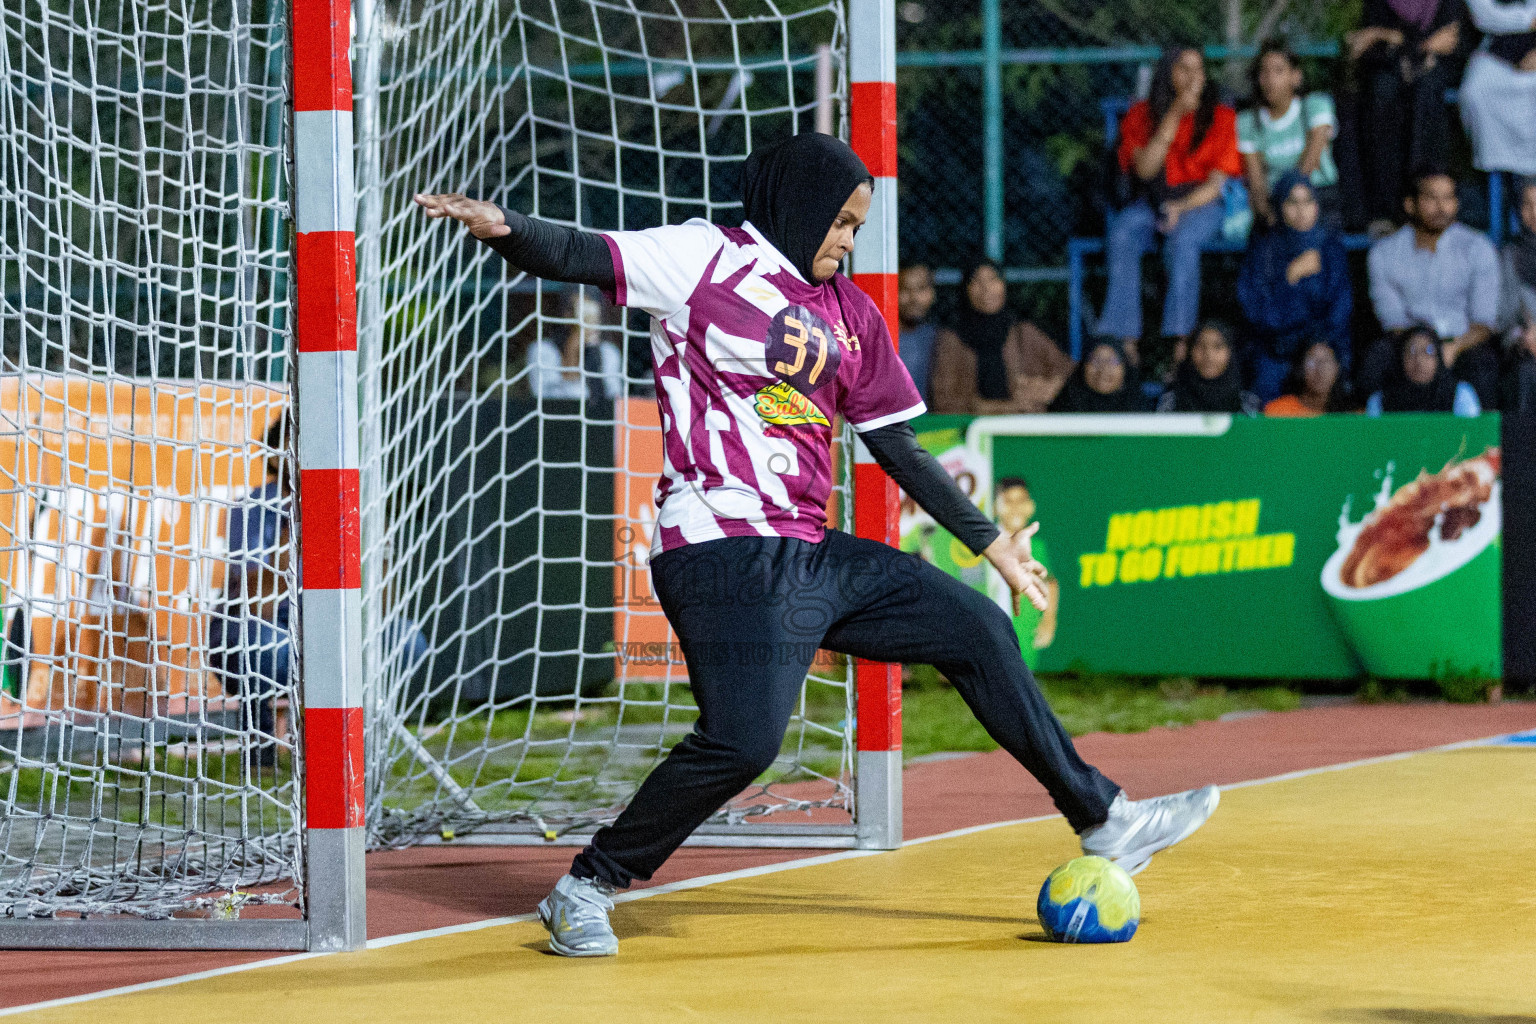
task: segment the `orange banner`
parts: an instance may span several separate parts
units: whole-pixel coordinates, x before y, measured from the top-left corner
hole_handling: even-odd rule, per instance
[[[655,520],[654,488],[663,468],[662,434],[657,403],[650,398],[630,398],[616,404],[615,474],[614,605],[615,679],[659,680],[684,676],[683,659],[660,605],[651,590],[648,560]]]

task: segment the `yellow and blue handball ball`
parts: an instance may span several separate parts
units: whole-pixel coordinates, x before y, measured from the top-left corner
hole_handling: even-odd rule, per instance
[[[1054,869],[1042,886],[1037,903],[1038,920],[1051,940],[1068,943],[1108,943],[1128,941],[1136,932],[1140,916],[1139,894],[1129,874],[1111,860],[1097,856],[1081,856]]]

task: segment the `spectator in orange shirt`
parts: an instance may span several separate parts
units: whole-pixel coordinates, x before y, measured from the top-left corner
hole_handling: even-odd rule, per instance
[[[1266,417],[1312,417],[1329,413],[1347,411],[1347,394],[1338,356],[1328,339],[1316,338],[1302,347],[1284,394],[1266,404],[1263,411]]]
[[[1244,173],[1237,147],[1234,109],[1217,101],[1217,87],[1206,76],[1201,52],[1191,47],[1170,49],[1156,65],[1148,99],[1132,105],[1121,124],[1118,159],[1131,202],[1112,217],[1107,242],[1109,289],[1096,333],[1121,340],[1128,355],[1138,361],[1138,345],[1142,334],[1141,259],[1160,233],[1166,238],[1163,254],[1168,280],[1162,323],[1162,335],[1186,340],[1199,318],[1201,248],[1219,232],[1223,220],[1222,189],[1227,179]]]

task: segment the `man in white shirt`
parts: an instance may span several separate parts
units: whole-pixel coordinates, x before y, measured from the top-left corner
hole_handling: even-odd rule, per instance
[[[1372,245],[1368,260],[1371,298],[1377,318],[1388,334],[1367,349],[1357,384],[1364,395],[1380,390],[1387,369],[1396,358],[1397,334],[1419,324],[1430,327],[1439,338],[1442,357],[1457,379],[1470,383],[1485,408],[1496,407],[1498,358],[1489,342],[1498,317],[1500,277],[1498,256],[1488,237],[1456,221],[1459,208],[1454,179],[1441,169],[1422,169],[1414,174],[1410,194],[1403,202],[1410,223]]]

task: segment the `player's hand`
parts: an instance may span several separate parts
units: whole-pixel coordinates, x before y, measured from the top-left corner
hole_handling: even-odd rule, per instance
[[[1045,583],[1048,573],[1045,567],[1032,557],[1030,539],[1040,527],[1037,521],[1012,536],[1004,532],[984,550],[983,554],[1009,584],[1013,597],[1013,613],[1016,617],[1020,611],[1020,597],[1025,597],[1039,611],[1045,611],[1049,604]]]
[[[485,201],[472,199],[458,193],[444,194],[416,194],[413,200],[423,208],[429,218],[436,219],[450,217],[463,223],[476,238],[483,239],[504,236],[511,233],[511,229],[507,227],[501,210],[494,204]]]

